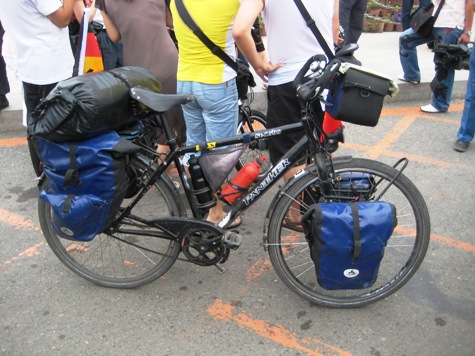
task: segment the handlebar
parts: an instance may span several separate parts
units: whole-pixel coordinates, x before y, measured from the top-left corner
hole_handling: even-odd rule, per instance
[[[297,91],[297,96],[305,102],[320,94],[328,85],[328,83],[341,66],[341,62],[337,59],[333,59],[330,63],[327,64],[327,60],[325,56],[321,55],[315,55],[308,60],[296,76],[293,83]],[[304,77],[310,68],[311,64],[316,61],[323,62],[326,64],[323,74],[315,77]]]

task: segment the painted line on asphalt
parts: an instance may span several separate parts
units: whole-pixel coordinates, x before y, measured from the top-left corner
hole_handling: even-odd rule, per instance
[[[25,138],[7,138],[3,139],[0,139],[0,147],[9,147],[22,146],[27,145],[27,139]]]
[[[316,339],[310,338],[300,339],[298,335],[294,332],[289,330],[282,326],[277,324],[270,324],[263,320],[254,319],[253,317],[244,311],[236,312],[234,306],[230,304],[218,299],[208,308],[208,313],[216,320],[221,320],[237,324],[240,328],[249,330],[267,339],[277,343],[287,348],[296,350],[307,355],[319,356],[349,356],[353,354],[345,351]]]

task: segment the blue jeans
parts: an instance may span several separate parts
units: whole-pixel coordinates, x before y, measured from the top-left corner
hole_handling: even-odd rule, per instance
[[[408,29],[409,30],[411,17],[410,16],[414,4],[414,0],[403,0],[401,14],[402,12],[402,23],[403,29],[404,31]],[[420,0],[419,2],[420,6],[425,7],[427,7],[431,2],[431,0]]]
[[[462,115],[461,124],[457,134],[457,140],[465,142],[470,142],[473,140],[475,133],[475,51],[472,50],[469,63],[469,76],[467,84],[467,90],[466,97],[464,105],[464,110]]]
[[[413,81],[420,81],[421,77],[418,63],[417,50],[417,46],[430,42],[449,44],[456,44],[463,31],[462,29],[442,28],[434,28],[429,37],[422,37],[411,29],[404,31],[399,38],[399,47],[400,61],[404,74],[405,79]],[[455,70],[446,68],[441,64],[435,63],[435,77],[431,84],[432,92],[432,105],[437,109],[444,112],[448,110],[451,100],[451,95],[454,82]]]
[[[181,81],[177,81],[177,94],[191,94],[195,97],[195,101],[182,106],[186,127],[187,145],[199,145],[206,147],[205,142],[213,141],[236,135],[238,122],[238,98],[235,78],[221,84],[206,84],[197,82]]]

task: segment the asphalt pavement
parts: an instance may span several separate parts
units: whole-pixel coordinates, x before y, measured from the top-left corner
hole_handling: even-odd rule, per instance
[[[468,72],[457,72],[457,86],[461,88],[448,113],[432,115],[422,113],[418,106],[426,104],[430,95],[428,84],[433,73],[432,54],[427,48],[420,48],[420,64],[424,63],[422,85],[401,84],[401,100],[387,101],[378,126],[371,128],[346,124],[345,142],[336,154],[350,154],[394,164],[400,158],[407,157],[410,162],[404,173],[414,182],[426,200],[431,218],[431,242],[424,262],[411,281],[398,292],[384,300],[360,309],[340,310],[313,306],[290,291],[277,277],[261,244],[263,220],[272,196],[265,196],[246,212],[240,230],[244,240],[240,248],[232,252],[222,275],[215,267],[205,268],[179,261],[160,279],[146,286],[131,290],[114,290],[95,286],[69,271],[54,255],[42,236],[36,209],[38,193],[26,145],[24,129],[19,125],[21,104],[15,109],[15,95],[10,95],[12,107],[0,115],[0,355],[7,355],[276,355],[455,355],[470,356],[475,354],[475,230],[472,225],[475,206],[475,145],[462,155],[452,149],[463,106],[463,90]],[[400,71],[397,55],[397,34],[363,34],[358,57],[366,66],[395,78]],[[378,69],[371,65],[380,62]]]

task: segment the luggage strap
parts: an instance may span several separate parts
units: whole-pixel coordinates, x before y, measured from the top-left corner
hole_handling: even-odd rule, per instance
[[[351,208],[354,226],[353,231],[353,259],[352,261],[353,263],[357,261],[361,254],[362,248],[361,249],[360,229],[360,225],[359,218],[358,209],[355,203],[349,203],[349,204]]]

